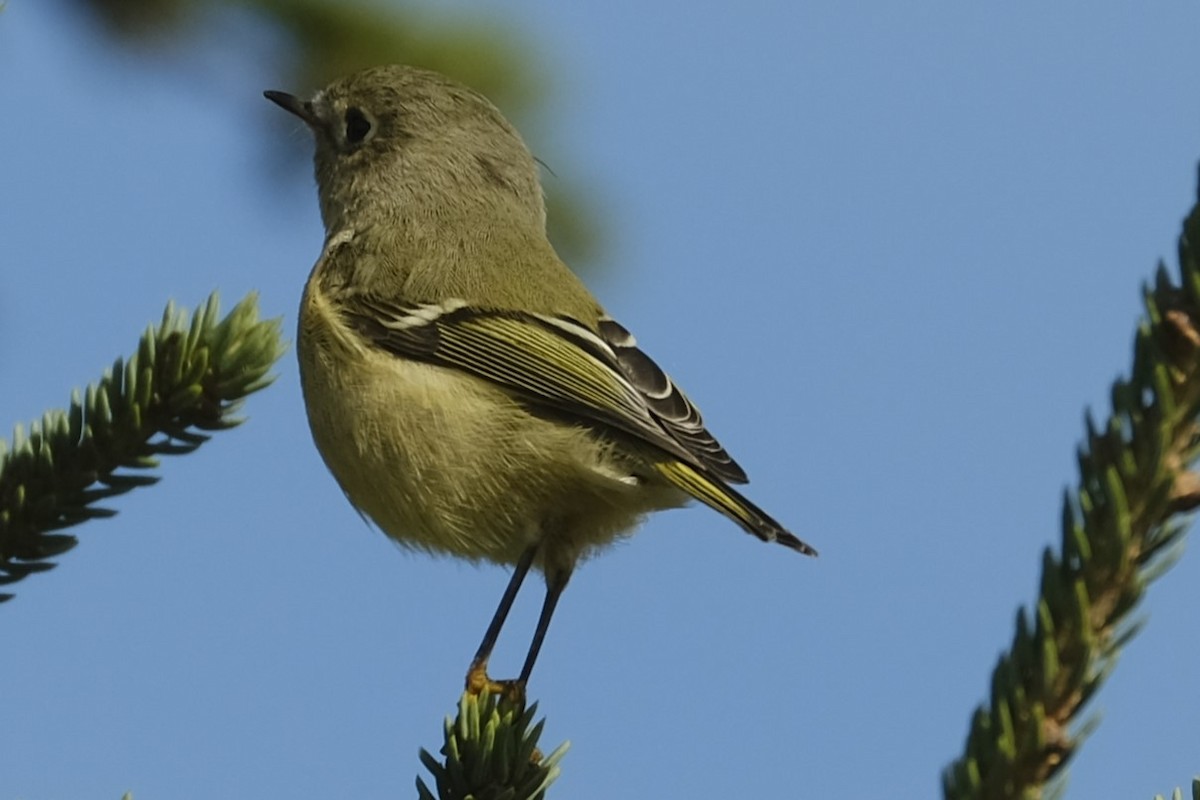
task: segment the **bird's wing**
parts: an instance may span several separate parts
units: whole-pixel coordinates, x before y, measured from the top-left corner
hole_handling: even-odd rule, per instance
[[[638,438],[719,479],[732,482],[746,482],[746,475],[705,429],[699,412],[654,362],[637,348],[633,338],[624,328],[607,318],[600,321],[598,333],[569,318],[504,310],[484,309],[453,300],[438,304],[401,305],[362,295],[342,299],[344,320],[374,346],[403,357],[456,368],[498,384],[530,403],[546,406],[593,424],[600,423]]]
[[[656,363],[638,347],[634,336],[620,324],[608,317],[602,317],[598,325],[599,333],[614,355],[617,365],[626,378],[637,390],[655,418],[665,427],[672,437],[700,459],[711,472],[731,483],[746,483],[748,479],[745,473],[705,427],[699,410]]]
[[[760,539],[778,542],[801,553],[816,555],[814,550],[729,486],[727,482],[745,482],[745,474],[704,428],[699,412],[654,362],[638,349],[631,335],[611,319],[601,319],[596,332],[574,319],[506,310],[484,309],[454,300],[438,304],[402,305],[359,295],[341,300],[343,319],[372,345],[397,356],[458,369],[501,386],[527,402],[630,435],[671,455],[653,466],[664,479],[723,514]]]

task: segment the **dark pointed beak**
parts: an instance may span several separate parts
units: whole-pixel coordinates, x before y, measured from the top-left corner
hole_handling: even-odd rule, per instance
[[[301,100],[295,96],[285,92],[272,90],[268,90],[263,93],[265,97],[285,110],[297,116],[311,127],[315,127],[318,122],[311,103]]]

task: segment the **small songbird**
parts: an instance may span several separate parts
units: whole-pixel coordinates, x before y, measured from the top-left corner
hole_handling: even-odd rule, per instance
[[[302,296],[298,340],[301,381],[313,438],[326,464],[355,508],[396,541],[411,548],[515,566],[510,583],[467,673],[467,689],[525,687],[558,599],[579,561],[634,529],[645,514],[699,499],[760,539],[815,556],[813,549],[732,488],[747,476],[706,429],[697,409],[564,265],[547,239],[543,195],[535,162],[518,132],[485,97],[439,74],[404,66],[384,66],[363,71],[333,83],[307,101],[275,90],[264,96],[304,121],[316,137],[315,172],[326,239]],[[531,566],[543,571],[547,587],[544,604],[523,668],[515,681],[495,682],[487,674],[488,658],[520,585]]]

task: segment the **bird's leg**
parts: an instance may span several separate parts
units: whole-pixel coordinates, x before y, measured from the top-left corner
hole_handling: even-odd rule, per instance
[[[502,693],[509,691],[513,682],[495,682],[487,675],[487,667],[489,659],[501,629],[509,613],[524,579],[532,565],[537,552],[537,544],[527,549],[521,556],[514,569],[512,576],[467,673],[466,680],[466,689],[473,694],[478,694],[486,688],[489,692]]]
[[[550,621],[559,599],[571,576],[570,570],[559,570],[552,572],[548,571],[546,575],[547,590],[543,605],[531,644],[523,667],[517,682],[522,688],[527,683],[544,640]]]

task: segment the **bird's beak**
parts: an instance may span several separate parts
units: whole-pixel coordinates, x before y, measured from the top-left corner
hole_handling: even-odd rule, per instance
[[[282,91],[268,90],[263,93],[265,97],[285,110],[297,116],[311,127],[316,127],[319,122],[314,112],[311,102],[303,101],[291,94]]]

